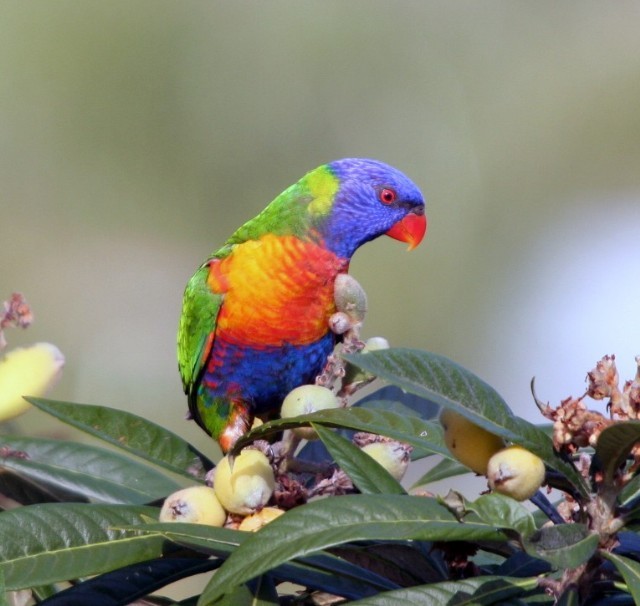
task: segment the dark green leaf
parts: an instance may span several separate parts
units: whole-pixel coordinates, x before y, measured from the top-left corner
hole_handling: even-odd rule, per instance
[[[426,472],[426,473],[413,483],[412,488],[425,485],[433,482],[469,473],[471,472],[468,467],[454,460],[444,458]]]
[[[397,413],[401,416],[415,416],[425,420],[430,420],[434,418],[433,409],[439,409],[436,405],[429,402],[424,403],[423,399],[411,394],[403,393],[399,388],[389,385],[368,396],[362,400],[357,401],[353,406],[373,410],[379,410]],[[397,390],[402,396],[405,399],[411,398],[415,407],[411,408],[400,401],[381,399],[371,399],[377,394],[384,393],[388,390]],[[443,431],[439,422],[435,419],[433,423],[429,442],[440,445],[444,444],[442,435]],[[424,449],[414,446],[411,456],[411,460],[419,460],[436,454],[429,448]]]
[[[635,475],[624,487],[621,491],[619,496],[620,504],[627,505],[632,502],[640,498],[640,475]]]
[[[150,522],[130,528],[142,532],[161,535],[168,540],[200,552],[221,557],[227,557],[245,540],[251,535],[247,533],[231,529],[191,523]]]
[[[500,564],[499,566],[493,569],[493,573],[501,576],[528,577],[538,576],[547,573],[551,571],[551,567],[549,563],[536,557],[529,555],[523,551],[517,550]]]
[[[84,502],[88,501],[79,494],[52,488],[52,487],[41,483],[37,484],[23,476],[9,470],[0,468],[0,493],[14,500],[22,505],[28,505],[41,503],[65,501]]]
[[[539,557],[547,561],[558,569],[575,568],[586,562],[596,551],[598,544],[598,536],[590,532],[584,524],[564,524],[541,528],[523,542],[526,550],[530,555]]]
[[[213,467],[212,463],[186,441],[164,428],[143,418],[128,412],[101,406],[65,402],[29,397],[28,401],[35,406],[68,424],[124,450],[174,472],[190,478],[203,478],[206,471]]]
[[[396,586],[391,580],[348,560],[326,552],[320,552],[279,566],[269,573],[282,582],[288,581],[314,589],[355,599],[384,590],[394,589]]]
[[[330,552],[362,568],[381,575],[396,585],[387,589],[392,589],[442,581],[448,578],[448,571],[439,551],[431,549],[431,544],[426,542],[416,542],[409,541],[401,543],[393,542],[359,542],[332,548]]]
[[[581,605],[579,594],[575,587],[569,587],[559,598],[557,602],[557,606],[580,606]]]
[[[449,581],[391,591],[383,593],[357,601],[351,602],[352,606],[413,606],[417,604],[426,604],[454,606],[472,605],[476,606],[483,605],[504,604],[510,598],[535,589],[537,582],[537,578],[514,578],[485,576],[457,581]]]
[[[364,494],[407,494],[402,486],[378,463],[371,457],[350,441],[331,430],[312,423],[320,438],[337,464],[351,479],[356,487]]]
[[[352,406],[364,408],[371,410],[383,410],[400,414],[402,416],[413,416],[424,419],[432,418],[433,414],[428,417],[409,407],[402,403],[394,400],[374,399],[367,399],[356,401]]]
[[[0,513],[0,571],[4,572],[7,590],[14,590],[52,583],[105,572],[136,562],[157,557],[161,554],[162,538],[157,536],[141,535],[131,530],[116,530],[117,526],[129,526],[141,523],[141,514],[157,515],[157,509],[137,506],[73,504],[66,503],[36,505],[14,509]]]
[[[629,557],[636,560],[640,561],[640,533],[627,530],[622,530],[618,532],[616,537],[619,543],[615,550],[616,554]]]
[[[57,593],[48,599],[45,606],[114,606],[118,604],[175,604],[155,597],[153,602],[137,601],[151,593],[179,580],[209,571],[219,566],[219,562],[211,559],[192,557],[170,557],[148,560],[119,568],[113,571],[96,576]]]
[[[507,602],[506,606],[529,606],[527,605],[537,606],[541,604],[546,605],[555,606],[554,603],[555,601],[553,597],[544,593],[534,593],[520,598],[516,598],[512,601]]]
[[[365,355],[351,355],[345,356],[351,363],[407,391],[436,402],[441,406],[455,411],[487,430],[527,449],[537,455],[549,466],[565,475],[580,493],[587,496],[588,489],[582,477],[573,465],[561,457],[554,451],[551,438],[541,429],[525,420],[514,415],[502,398],[493,388],[469,371],[444,356],[424,351],[399,348],[370,352]]]
[[[404,416],[391,411],[368,409],[357,407],[344,408],[320,411],[296,417],[271,421],[260,426],[241,437],[234,447],[233,452],[237,453],[244,447],[256,440],[266,438],[285,429],[316,423],[328,427],[339,427],[372,433],[389,437],[408,444],[416,448],[429,450],[449,458],[451,454],[443,443],[440,424],[423,420],[416,416]]]
[[[103,503],[142,504],[164,497],[182,487],[177,483],[148,466],[116,453],[93,446],[70,442],[38,438],[18,438],[8,436],[2,439],[2,444],[27,456],[11,456],[0,459],[0,464],[19,473],[23,476],[50,486],[81,494],[90,499]]]
[[[357,400],[353,405],[366,407],[370,408],[375,407],[381,407],[404,415],[411,414],[416,415],[426,420],[436,418],[439,412],[439,406],[435,403],[429,400],[407,392],[396,386],[392,385],[383,385],[383,386]]]
[[[350,495],[315,501],[287,512],[244,541],[215,575],[215,583],[210,583],[203,594],[203,602],[211,601],[236,586],[289,560],[351,541],[368,540],[475,540],[479,539],[502,541],[506,537],[483,523],[459,523],[450,511],[432,498],[400,495]]]
[[[32,595],[36,600],[36,603],[41,603],[37,601],[38,600],[42,601],[60,593],[60,587],[56,584],[50,584],[37,586],[31,588]]]
[[[354,598],[394,587],[393,583],[343,559],[327,553],[321,553],[301,558],[296,562],[282,565],[273,570],[273,574],[282,580],[296,583],[324,591]],[[209,555],[226,558],[241,544],[254,535],[245,532],[196,524],[174,523],[152,523],[134,527],[144,532],[163,535],[166,539]]]
[[[620,574],[626,583],[628,592],[632,595],[636,604],[640,604],[640,563],[630,558],[622,556],[607,551],[601,550],[601,555],[613,563]]]
[[[412,393],[416,393],[436,402],[442,407],[451,409],[464,415],[481,427],[499,435],[505,423],[514,419],[514,415],[501,397],[493,388],[469,371],[445,357],[425,351],[398,348],[375,352],[370,352],[366,355],[353,354],[346,357],[353,363],[368,370],[375,371],[377,376]]]
[[[273,581],[268,575],[262,575],[253,582],[237,587],[216,602],[216,606],[267,606],[279,604],[278,597]]]
[[[598,438],[595,454],[602,468],[605,483],[611,484],[615,474],[618,469],[624,462],[634,445],[640,441],[640,421],[625,421],[616,423],[603,430]]]

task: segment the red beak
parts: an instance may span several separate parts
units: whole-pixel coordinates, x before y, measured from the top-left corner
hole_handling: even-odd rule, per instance
[[[409,213],[401,220],[392,226],[385,234],[392,238],[409,244],[408,250],[412,250],[418,246],[422,240],[427,230],[427,220],[424,214],[418,215],[414,213]]]

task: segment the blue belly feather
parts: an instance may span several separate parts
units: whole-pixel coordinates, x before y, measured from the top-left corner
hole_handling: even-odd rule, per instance
[[[262,415],[279,408],[285,396],[295,387],[314,382],[315,378],[324,368],[327,358],[332,353],[337,337],[329,330],[322,339],[306,345],[285,344],[281,346],[264,346],[260,348],[225,342],[221,339],[216,339],[198,391],[200,405],[206,409],[214,405],[218,407],[221,399],[236,398],[249,405],[255,414]]]

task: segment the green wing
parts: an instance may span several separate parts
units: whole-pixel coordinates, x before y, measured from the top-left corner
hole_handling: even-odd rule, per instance
[[[217,317],[225,295],[212,292],[207,283],[209,272],[209,260],[222,259],[232,254],[236,246],[250,240],[257,240],[269,232],[277,235],[306,234],[310,228],[309,203],[316,198],[327,189],[326,183],[318,178],[318,168],[277,196],[262,212],[239,228],[227,241],[222,248],[213,253],[191,278],[185,290],[181,317],[178,334],[178,364],[185,392],[190,395],[211,350]],[[324,172],[320,176],[324,179],[330,179],[330,186],[336,179],[331,175],[323,177]]]
[[[212,346],[217,317],[224,298],[222,294],[212,292],[207,282],[209,274],[209,266],[206,262],[196,272],[189,281],[184,292],[182,312],[179,325],[177,347],[178,363],[185,393],[190,394],[206,361]]]

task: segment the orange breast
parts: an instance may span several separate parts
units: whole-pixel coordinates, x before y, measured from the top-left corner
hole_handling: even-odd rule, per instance
[[[336,275],[348,270],[348,261],[337,257],[317,244],[303,241],[295,237],[267,235],[259,240],[246,242],[237,246],[228,258],[210,263],[209,285],[215,292],[224,293],[224,302],[217,320],[216,333],[224,333],[225,339],[250,345],[308,344],[321,338],[328,330],[327,320],[335,310],[333,289]]]

